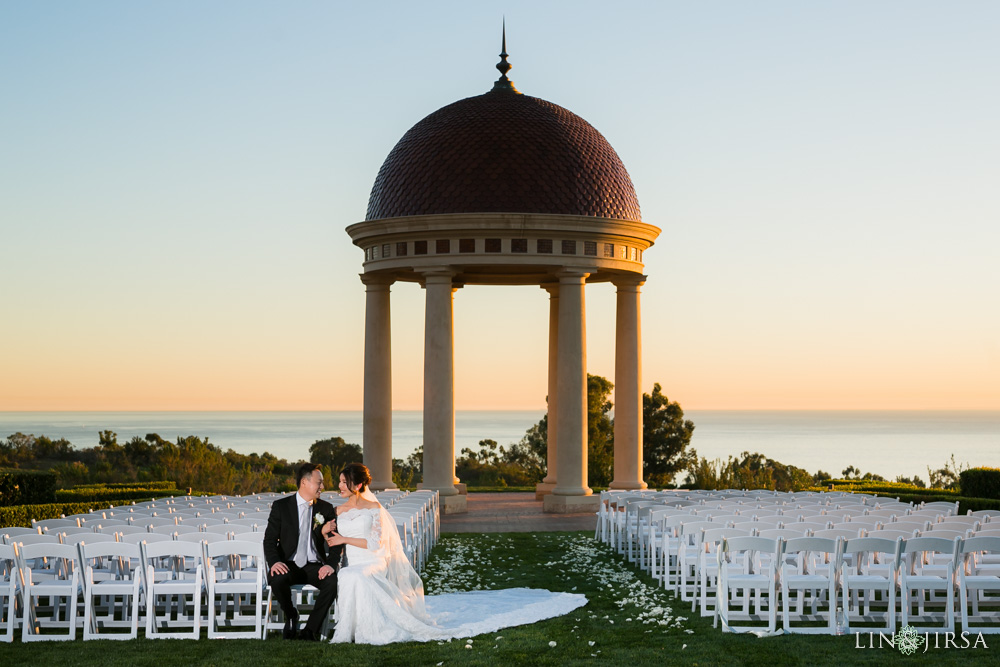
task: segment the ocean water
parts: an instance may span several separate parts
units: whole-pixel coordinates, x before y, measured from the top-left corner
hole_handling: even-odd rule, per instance
[[[685,413],[696,425],[692,445],[700,455],[712,459],[739,455],[742,451],[759,452],[775,460],[814,472],[820,469],[837,476],[849,465],[890,478],[918,475],[926,481],[928,467],[939,469],[954,455],[957,463],[1000,467],[1000,411],[691,411]],[[315,440],[339,436],[352,443],[362,443],[362,415],[360,411],[333,411],[325,412],[0,412],[0,439],[16,432],[66,439],[78,447],[96,446],[100,430],[116,431],[120,443],[153,432],[172,441],[179,436],[198,435],[223,448],[245,453],[267,451],[279,457],[294,460],[308,457],[308,448]],[[488,437],[503,445],[518,441],[545,413],[541,411],[456,411],[456,455],[464,446],[476,449],[479,441]],[[393,457],[404,458],[422,443],[422,414],[418,411],[395,411],[393,418]]]

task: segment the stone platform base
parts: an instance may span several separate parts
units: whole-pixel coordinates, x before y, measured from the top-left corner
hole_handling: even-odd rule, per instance
[[[449,496],[439,496],[440,499],[441,511],[444,515],[453,514],[465,513],[468,511],[467,504],[467,495],[453,495]]]
[[[576,496],[564,496],[552,494],[546,494],[543,499],[543,511],[547,513],[561,513],[565,514],[572,513],[597,512],[600,504],[600,495]]]
[[[551,494],[555,487],[555,483],[549,483],[541,482],[536,484],[535,499],[538,500],[542,500],[545,495]]]

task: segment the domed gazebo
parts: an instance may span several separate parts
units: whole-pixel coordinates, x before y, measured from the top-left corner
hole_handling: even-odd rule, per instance
[[[364,250],[363,281],[366,287],[363,459],[371,470],[375,489],[392,488],[391,416],[390,287],[395,281],[417,282],[425,288],[424,433],[423,488],[439,490],[445,513],[465,512],[464,489],[455,476],[454,407],[453,291],[468,285],[540,285],[550,298],[548,388],[548,475],[538,489],[547,512],[573,512],[597,505],[587,481],[587,413],[585,284],[610,281],[617,286],[614,489],[646,488],[642,478],[641,348],[639,290],[644,281],[642,258],[661,230],[641,221],[639,206],[629,175],[611,145],[586,121],[562,107],[518,92],[506,75],[510,68],[504,44],[499,65],[501,76],[488,93],[449,104],[420,121],[401,138],[382,165],[371,193],[365,221],[347,227],[353,243]]]

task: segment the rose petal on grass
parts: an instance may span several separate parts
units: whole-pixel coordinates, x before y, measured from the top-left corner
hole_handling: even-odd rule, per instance
[[[555,647],[557,646],[557,642],[553,641],[550,641],[549,644],[550,647]]]

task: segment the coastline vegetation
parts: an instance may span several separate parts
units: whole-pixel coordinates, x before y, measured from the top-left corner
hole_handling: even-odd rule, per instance
[[[0,506],[84,502],[112,504],[158,496],[181,495],[200,492],[236,495],[267,491],[294,491],[294,468],[302,462],[281,459],[269,453],[243,454],[220,447],[195,434],[169,441],[154,432],[120,444],[114,431],[100,431],[96,447],[76,448],[67,440],[15,433],[0,442]],[[651,488],[814,490],[838,490],[925,499],[960,498],[961,478],[968,477],[978,497],[1000,498],[1000,483],[989,474],[956,463],[954,456],[938,470],[928,469],[928,479],[898,477],[892,481],[849,465],[838,479],[821,470],[814,473],[751,452],[712,461],[700,456],[690,443],[696,426],[685,418],[681,406],[665,397],[659,384],[655,384],[651,393],[643,395],[643,478]],[[456,460],[456,474],[471,491],[530,490],[546,476],[548,414],[527,429],[520,441],[503,446],[491,439],[480,440],[478,450],[463,448]],[[592,489],[608,488],[613,478],[614,429],[611,396],[614,385],[606,378],[588,374],[588,473]],[[321,464],[326,488],[335,489],[337,472],[348,462],[363,460],[362,448],[337,436],[317,441],[308,447],[309,461]],[[405,459],[393,459],[393,482],[401,488],[415,488],[422,480],[423,451],[420,447]],[[2,474],[4,468],[23,474],[40,473],[32,482],[17,483],[21,477]]]

